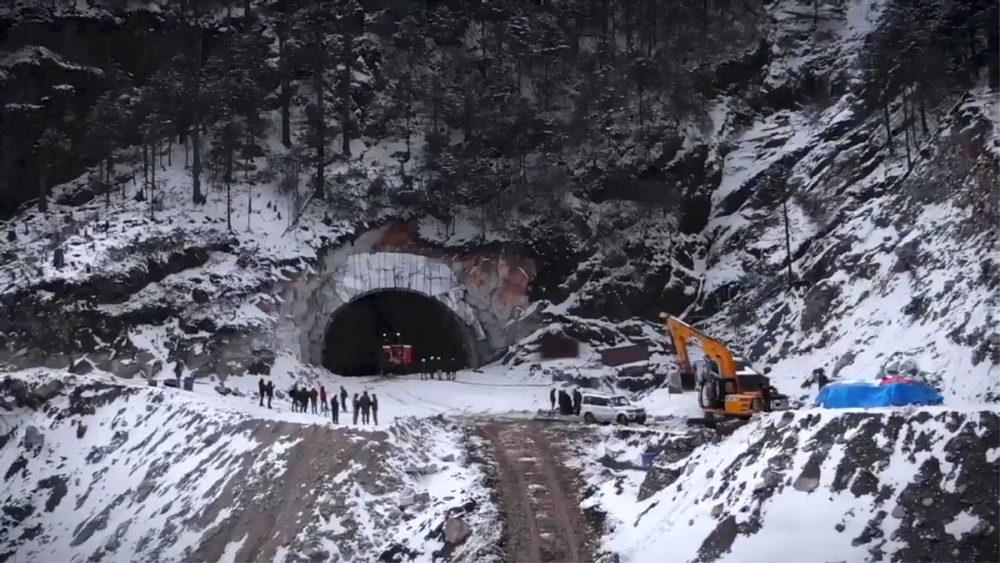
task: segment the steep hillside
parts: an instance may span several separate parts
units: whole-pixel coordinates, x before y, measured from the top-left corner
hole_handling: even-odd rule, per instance
[[[913,359],[924,377],[956,400],[996,400],[1000,394],[1000,340],[996,332],[997,246],[1000,212],[997,169],[1000,157],[996,90],[982,87],[946,92],[918,105],[907,85],[896,97],[882,97],[883,108],[871,105],[869,75],[899,22],[901,7],[893,4],[854,2],[829,10],[820,34],[785,4],[770,8],[781,25],[774,32],[795,48],[773,59],[767,79],[785,82],[796,77],[830,75],[868,88],[850,88],[826,102],[775,112],[731,130],[722,159],[722,181],[713,194],[713,211],[704,234],[708,243],[700,302],[705,328],[738,346],[762,365],[772,365],[774,377],[792,394],[814,368],[843,377],[872,379],[888,365]],[[742,114],[724,103],[720,109],[727,127]]]
[[[883,561],[941,560],[954,561],[991,561],[997,558],[1000,518],[995,501],[1000,474],[997,443],[1000,422],[996,411],[952,411],[937,409],[900,412],[806,412],[764,416],[729,436],[629,433],[607,440],[599,452],[635,450],[629,444],[653,444],[664,450],[647,474],[621,469],[630,465],[586,465],[592,489],[586,506],[607,512],[610,533],[605,546],[624,563],[662,559],[668,552],[672,560],[699,561]]]

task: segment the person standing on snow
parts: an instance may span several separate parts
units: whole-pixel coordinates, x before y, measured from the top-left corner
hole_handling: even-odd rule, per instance
[[[333,424],[339,424],[339,405],[336,395],[330,399],[330,407]]]
[[[259,406],[262,407],[264,406],[264,400],[267,393],[267,387],[265,383],[263,377],[259,381]]]
[[[573,391],[572,401],[573,399],[573,412],[576,416],[580,414],[580,410],[582,399],[582,395],[578,388]]]
[[[556,392],[555,388],[552,388],[549,393],[550,403],[551,405],[550,410],[555,410],[556,396]]]
[[[358,423],[358,417],[359,413],[358,406],[359,401],[357,392],[355,393],[352,399],[353,425]]]
[[[308,390],[309,397],[309,401],[311,408],[312,414],[318,414],[317,410],[317,406],[318,392],[315,388]]]
[[[358,404],[361,410],[362,418],[362,424],[368,425],[370,421],[371,399],[366,390],[360,398]]]
[[[182,389],[183,364],[179,359],[175,366],[175,375],[176,379],[177,389]]]
[[[372,417],[375,425],[378,425],[378,402],[377,395],[373,393],[371,397],[371,407]]]
[[[274,386],[273,381],[268,381],[266,385],[267,401],[267,406],[270,410],[272,407],[272,402],[274,395]]]
[[[319,398],[321,406],[321,412],[325,415],[328,411],[327,394],[325,388],[325,386],[321,386],[319,392]]]
[[[341,410],[347,413],[347,401],[348,393],[345,388],[341,386],[340,394],[341,402]]]

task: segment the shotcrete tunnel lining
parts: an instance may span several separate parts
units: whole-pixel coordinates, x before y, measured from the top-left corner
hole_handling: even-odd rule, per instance
[[[332,372],[344,375],[372,375],[378,373],[378,355],[382,345],[386,343],[382,335],[400,333],[400,343],[413,345],[415,361],[432,356],[458,359],[461,367],[477,367],[478,362],[473,331],[457,314],[441,301],[421,292],[398,288],[373,290],[359,295],[337,308],[330,317],[324,334],[323,365]]]

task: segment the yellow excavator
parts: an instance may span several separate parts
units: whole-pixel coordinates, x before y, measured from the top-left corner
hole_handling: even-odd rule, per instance
[[[687,349],[689,341],[697,342],[708,360],[706,372],[696,386],[700,408],[710,417],[717,415],[722,417],[747,418],[756,413],[790,409],[788,397],[780,394],[772,387],[769,378],[756,372],[746,360],[733,354],[724,344],[705,335],[676,317],[661,313],[667,332],[674,344],[679,360],[682,382],[694,380],[695,375],[690,362]]]

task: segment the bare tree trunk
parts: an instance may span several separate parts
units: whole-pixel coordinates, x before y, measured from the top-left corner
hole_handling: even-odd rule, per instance
[[[894,153],[894,148],[892,131],[889,111],[888,107],[889,103],[887,99],[883,104],[883,109],[884,123],[886,130],[887,135],[888,147],[890,151],[890,154]]]
[[[196,33],[195,66],[195,82],[193,106],[193,123],[191,136],[192,144],[192,170],[193,200],[195,204],[201,204],[205,202],[201,189],[201,174],[202,170],[200,144],[201,126],[199,109],[200,95],[200,76],[202,60],[202,31],[200,26]]]
[[[48,208],[47,191],[45,173],[45,163],[39,163],[39,198],[38,209],[43,212],[47,212]]]
[[[341,111],[342,154],[347,157],[351,156],[350,146],[351,132],[350,114],[351,110],[351,95],[350,97],[352,75],[353,35],[356,30],[348,23],[349,28],[343,33],[343,52],[341,84],[340,83]],[[349,22],[353,16],[347,16]]]
[[[110,208],[111,200],[113,168],[113,161],[111,155],[109,155],[106,160],[105,164],[106,168],[105,178],[106,200],[106,206]]]
[[[150,218],[155,220],[155,208],[154,203],[156,187],[156,171],[157,167],[155,163],[155,156],[159,151],[158,144],[154,142],[151,148],[154,154],[154,162],[151,168],[151,181],[149,189],[148,197],[150,214]]]
[[[233,156],[231,149],[227,155],[225,175],[226,181],[226,210],[227,228],[232,232],[232,224],[231,220],[232,210],[232,198],[231,194],[232,186]]]
[[[281,90],[280,94],[281,102],[281,142],[287,148],[291,148],[290,123],[290,101],[291,97],[288,65],[286,44],[287,40],[284,24],[278,26],[279,54],[279,70],[282,74],[281,79]],[[282,7],[286,4],[282,2]]]
[[[787,194],[782,203],[782,209],[784,222],[786,249],[786,255],[787,269],[786,274],[787,284],[790,289],[793,285],[792,256],[791,252],[790,233],[790,228],[787,201],[788,197]]]
[[[320,61],[319,66],[314,73],[314,88],[316,97],[318,120],[316,126],[317,130],[315,152],[316,150],[316,180],[314,197],[318,198],[321,200],[325,198],[325,146],[326,142],[325,135],[326,130],[325,125],[325,108],[323,92],[323,84],[322,77],[324,65]]]
[[[927,120],[926,109],[926,104],[925,100],[923,96],[921,96],[919,106],[921,121],[922,131],[925,136],[929,134],[929,129]]]
[[[911,155],[910,140],[910,129],[911,127],[908,97],[906,87],[903,90],[903,116],[904,142],[906,150],[906,154],[908,169],[912,169],[913,163]]]

